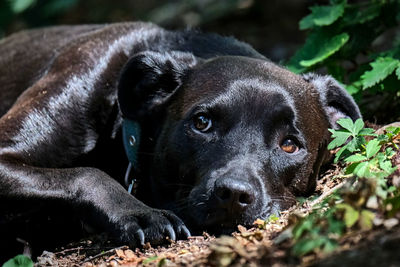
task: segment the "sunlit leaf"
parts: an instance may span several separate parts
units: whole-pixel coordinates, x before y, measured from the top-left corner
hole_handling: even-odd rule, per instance
[[[364,156],[359,154],[354,154],[356,155],[352,155],[346,158],[345,161],[347,163],[359,162],[367,159],[368,158]]]
[[[16,13],[21,13],[33,5],[36,1],[37,0],[9,0],[10,5],[13,12]]]
[[[298,50],[294,56],[290,60],[287,65],[290,70],[296,73],[304,72],[307,68],[312,66],[324,60],[332,55],[342,47],[349,39],[349,35],[345,33],[336,34],[330,31],[316,30],[310,34],[302,48]]]
[[[355,135],[359,134],[359,132],[363,129],[364,125],[364,123],[362,119],[360,118],[356,120],[353,127],[352,133]]]
[[[353,128],[354,128],[354,124],[352,120],[349,118],[342,118],[337,121],[338,126],[339,125],[350,132],[352,132]]]
[[[375,218],[375,214],[372,212],[368,210],[362,210],[360,214],[360,218],[359,222],[360,226],[363,230],[368,230],[372,229],[373,223],[373,219]]]
[[[364,128],[357,134],[364,136],[376,136],[376,135],[375,132],[374,134],[375,130],[371,128]]]
[[[371,158],[373,156],[380,150],[381,146],[380,144],[379,146],[379,141],[376,139],[372,139],[374,140],[369,141],[366,146],[366,156],[367,158]]]
[[[365,176],[367,172],[368,166],[368,162],[362,162],[354,169],[354,173],[359,177],[365,177]]]
[[[400,80],[400,68],[399,66],[396,70],[396,75],[399,80]]]
[[[347,228],[349,228],[351,227],[358,221],[359,217],[359,212],[353,208],[353,207],[348,204],[342,203],[335,206],[339,209],[344,209],[344,221]]]
[[[384,58],[380,57],[370,64],[372,68],[372,70],[365,72],[361,77],[363,88],[364,89],[369,88],[375,85],[383,80],[391,74],[392,74],[394,70],[400,66],[400,61],[396,59],[394,59],[390,57],[386,57]],[[397,70],[396,73],[397,75]]]
[[[24,255],[17,255],[17,256],[9,260],[2,265],[2,267],[33,267],[33,261],[28,257]]]
[[[299,25],[301,30],[307,29],[311,28],[315,26],[324,26],[329,25],[336,21],[340,17],[343,15],[345,6],[345,0],[340,3],[335,5],[323,6],[314,6],[310,8],[311,14],[305,17],[300,21]]]
[[[344,144],[351,135],[352,134],[348,132],[343,130],[336,130],[332,135],[332,136],[334,139],[328,144],[328,148],[329,150],[340,146]]]
[[[337,51],[348,41],[349,37],[350,36],[346,33],[343,33],[333,36],[330,37],[328,42],[320,43],[318,49],[315,50],[313,55],[300,61],[300,65],[306,67],[310,67],[324,60],[329,57]]]

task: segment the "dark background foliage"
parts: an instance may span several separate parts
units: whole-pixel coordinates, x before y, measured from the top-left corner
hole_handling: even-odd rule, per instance
[[[120,0],[116,1],[104,0],[0,0],[0,37],[22,29],[51,25],[68,24],[101,23],[107,23],[123,21],[150,21],[171,29],[179,29],[187,27],[195,27],[205,31],[211,31],[226,35],[232,35],[251,44],[258,50],[275,61],[286,59],[294,53],[295,49],[302,44],[305,34],[298,30],[298,21],[308,13],[307,6],[313,1],[301,0],[225,0],[221,1],[207,0],[176,0],[168,1],[146,0]]]
[[[224,35],[231,35],[243,41],[250,43],[253,47],[272,60],[285,65],[296,72],[316,71],[322,73],[329,73],[345,85],[360,106],[365,119],[380,124],[400,120],[400,84],[395,76],[399,53],[384,54],[385,51],[396,51],[400,41],[399,16],[400,0],[232,0],[174,0],[168,1],[146,0],[120,0],[116,1],[104,0],[0,0],[0,38],[23,29],[65,24],[106,23],[125,21],[150,21],[170,29],[179,29],[191,27]],[[376,60],[377,66],[365,82],[362,78],[364,73],[374,68],[371,64]],[[384,70],[386,63],[392,64],[393,75]],[[366,82],[377,82],[367,87]]]

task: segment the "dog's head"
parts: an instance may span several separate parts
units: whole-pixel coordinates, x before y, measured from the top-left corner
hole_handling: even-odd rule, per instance
[[[156,140],[153,152],[151,178],[160,207],[174,210],[188,225],[205,227],[210,230],[232,230],[237,224],[250,225],[257,218],[265,218],[293,205],[297,196],[307,194],[314,190],[318,172],[326,154],[326,146],[329,139],[328,128],[336,128],[335,121],[342,117],[349,117],[354,120],[360,117],[358,108],[352,99],[332,77],[312,74],[300,76],[265,60],[242,57],[219,57],[207,60],[200,60],[187,53],[175,52],[165,54],[146,52],[133,57],[126,66],[120,79],[119,102],[124,116],[139,121]]]

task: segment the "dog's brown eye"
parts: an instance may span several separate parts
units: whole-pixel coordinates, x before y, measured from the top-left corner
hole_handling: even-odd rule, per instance
[[[280,146],[283,151],[287,153],[294,153],[298,151],[299,149],[299,148],[293,139],[289,138],[287,138],[283,140]]]
[[[193,125],[195,129],[201,132],[205,132],[209,130],[211,128],[212,124],[212,123],[211,119],[210,119],[204,115],[199,115],[194,118]]]

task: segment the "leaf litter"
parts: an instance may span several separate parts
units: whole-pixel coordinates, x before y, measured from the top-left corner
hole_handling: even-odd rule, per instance
[[[340,264],[347,264],[355,259],[347,255],[357,255],[368,258],[370,248],[381,249],[379,246],[388,240],[397,244],[396,249],[400,243],[400,235],[399,218],[387,220],[376,218],[373,223],[375,227],[373,231],[361,230],[353,231],[340,239],[339,246],[334,253],[315,252],[299,257],[292,255],[290,251],[292,245],[290,227],[297,218],[303,218],[312,211],[315,206],[321,202],[335,190],[343,186],[345,179],[341,173],[343,166],[339,163],[332,165],[320,175],[317,186],[315,195],[298,203],[297,205],[281,213],[279,217],[273,216],[266,220],[257,219],[254,223],[254,227],[248,229],[239,225],[237,231],[229,236],[222,236],[217,238],[206,233],[201,236],[193,236],[187,240],[169,241],[169,245],[153,247],[148,243],[142,248],[131,249],[127,246],[113,247],[109,241],[103,242],[87,240],[71,244],[66,248],[61,248],[55,252],[44,252],[37,260],[34,266],[83,266],[88,267],[97,266],[102,267],[115,266],[231,266],[336,266],[330,264],[337,261],[333,259],[336,254],[342,255],[341,260],[350,260]],[[399,170],[392,177],[393,183],[400,183],[400,175]],[[392,159],[398,167],[400,164],[400,152]],[[380,244],[375,244],[377,239],[382,240]]]

